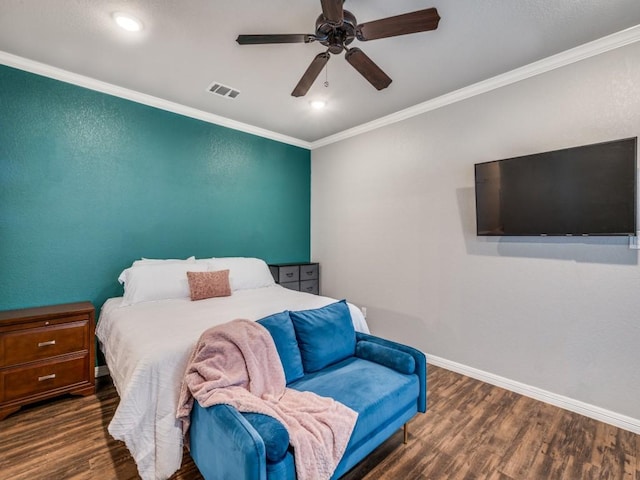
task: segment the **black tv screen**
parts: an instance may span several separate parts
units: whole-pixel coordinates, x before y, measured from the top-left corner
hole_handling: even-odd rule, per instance
[[[516,235],[520,236],[575,235],[636,235],[636,203],[637,137],[477,164],[475,170],[477,235]]]

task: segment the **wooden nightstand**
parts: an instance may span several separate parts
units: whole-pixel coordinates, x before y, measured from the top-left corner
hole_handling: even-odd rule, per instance
[[[286,288],[319,295],[319,263],[310,262],[304,263],[269,264],[269,267],[273,277],[277,283]]]
[[[0,420],[19,409],[26,404],[67,393],[79,395],[89,395],[95,393],[95,342],[94,338],[95,322],[95,310],[90,301],[60,305],[7,311],[0,312]]]

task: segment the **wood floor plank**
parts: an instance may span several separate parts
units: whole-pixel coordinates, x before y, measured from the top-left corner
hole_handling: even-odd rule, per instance
[[[416,479],[443,480],[640,480],[640,436],[437,367],[429,366],[428,381],[429,412],[416,416],[409,424],[409,442],[405,446],[401,429],[342,478],[343,480]],[[15,480],[139,480],[136,467],[124,444],[111,438],[107,431],[107,426],[117,407],[119,399],[113,385],[103,380],[95,396],[86,397],[64,397],[25,408],[0,422],[0,477]],[[181,468],[171,480],[202,480],[201,475],[186,451]]]

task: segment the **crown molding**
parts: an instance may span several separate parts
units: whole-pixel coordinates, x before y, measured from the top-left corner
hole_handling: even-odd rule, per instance
[[[45,64],[11,54],[0,50],[0,63],[12,67],[92,90],[107,94],[174,113],[204,121],[210,123],[306,149],[310,149],[310,143],[302,140],[240,122],[160,98],[98,80]]]
[[[331,144],[432,111],[457,102],[542,74],[607,52],[640,41],[640,24],[535,62],[502,74],[443,95],[408,108],[324,138],[311,142],[311,150]]]
[[[443,107],[571,64],[640,41],[640,24],[632,27],[502,74],[443,95],[408,108],[312,142],[306,141],[257,127],[163,99],[111,84],[18,56],[0,50],[0,63],[12,67],[150,106],[225,127],[299,147],[311,150],[331,144],[438,109]]]

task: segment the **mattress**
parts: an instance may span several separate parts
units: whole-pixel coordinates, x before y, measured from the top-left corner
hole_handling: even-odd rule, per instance
[[[122,306],[122,297],[108,299],[102,307],[96,333],[114,384],[120,397],[120,403],[107,429],[114,438],[125,442],[137,465],[140,476],[145,480],[168,478],[180,468],[182,457],[182,443],[181,426],[175,417],[180,387],[190,354],[202,332],[208,328],[238,318],[254,320],[285,310],[301,310],[323,307],[336,299],[289,290],[278,285],[267,287],[234,291],[232,296],[195,301],[188,299],[173,299]],[[349,303],[352,320],[357,331],[368,333],[368,327],[360,310]]]

